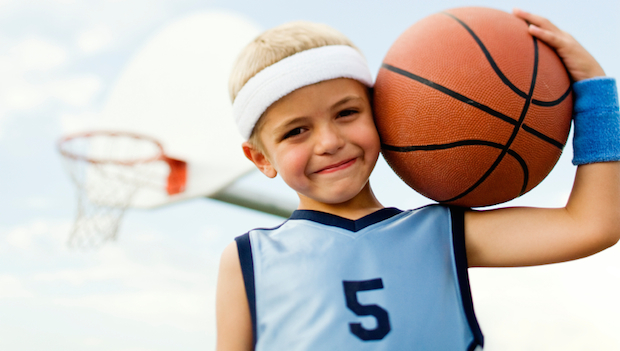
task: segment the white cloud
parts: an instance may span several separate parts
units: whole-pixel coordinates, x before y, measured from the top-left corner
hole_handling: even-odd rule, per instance
[[[176,268],[169,262],[162,262],[152,263],[136,261],[135,258],[130,257],[126,251],[117,246],[108,246],[90,254],[95,255],[97,263],[88,267],[74,267],[67,269],[37,274],[32,277],[35,281],[68,283],[74,286],[85,285],[94,282],[118,283],[139,289],[150,288],[160,288],[181,287],[187,284],[200,284],[205,278],[203,272],[198,273]]]
[[[100,78],[94,75],[85,75],[83,76],[75,77],[66,79],[53,81],[41,87],[46,97],[51,97],[56,98],[71,106],[82,107],[88,105],[92,100],[96,93],[100,91],[102,84]]]
[[[59,46],[49,41],[38,38],[28,38],[9,49],[8,53],[10,55],[14,65],[21,71],[42,70],[48,70],[57,67],[66,62],[67,58],[67,52]]]
[[[28,38],[7,49],[6,54],[0,54],[0,78],[2,82],[0,86],[0,138],[4,133],[3,126],[10,115],[18,111],[26,111],[36,108],[49,101],[56,100],[72,107],[83,107],[88,105],[102,88],[101,78],[93,74],[64,77],[60,79],[54,77],[53,71],[66,63],[68,55],[66,50],[52,42],[39,38]]]
[[[554,195],[553,193],[554,198],[555,199],[551,201],[558,207],[562,207],[566,205],[570,196],[571,192],[570,190],[565,190],[561,191],[557,191]]]
[[[11,5],[17,1],[11,0],[0,0],[0,9],[6,8],[10,6]]]
[[[30,228],[17,228],[9,233],[6,237],[6,242],[14,247],[21,249],[28,249],[32,244],[33,239],[31,233],[27,230]]]
[[[5,245],[0,245],[6,250],[7,248],[18,249],[31,255],[35,255],[42,250],[47,251],[63,247],[65,243],[71,224],[67,221],[50,221],[42,219],[37,219],[27,224],[14,227],[7,230],[4,237],[0,237],[1,243],[3,240]]]
[[[13,297],[24,297],[33,298],[33,303],[73,308],[105,314],[114,318],[128,319],[153,326],[167,326],[191,332],[214,330],[214,303],[215,267],[180,264],[177,256],[169,253],[170,247],[166,246],[166,240],[152,240],[146,252],[143,246],[143,236],[162,236],[162,233],[145,231],[127,234],[122,245],[109,244],[96,250],[69,250],[65,245],[70,223],[41,220],[0,231],[5,234],[0,236],[0,253],[12,262],[28,262],[29,266],[36,264],[39,268],[36,272],[11,275],[0,275],[0,298]]]
[[[40,86],[28,83],[23,77],[8,77],[4,81],[8,83],[4,88],[0,88],[0,99],[3,103],[5,109],[9,110],[27,110],[40,105],[46,100],[46,95],[44,89]]]
[[[32,293],[23,287],[21,282],[17,278],[12,275],[0,275],[0,299],[11,298],[28,298],[34,296]]]
[[[104,50],[109,47],[112,43],[114,38],[112,32],[110,28],[106,26],[102,26],[94,28],[85,31],[79,34],[77,38],[77,46],[82,52],[90,54],[99,52]]]
[[[80,297],[62,298],[54,298],[53,302],[62,306],[87,308],[101,313],[134,320],[156,326],[167,325],[188,330],[204,330],[207,323],[206,315],[210,315],[209,310],[214,299],[206,290],[194,289],[170,291],[156,290],[149,289],[135,292],[127,292],[115,294],[92,294]]]
[[[614,247],[604,252],[584,259],[565,263],[535,267],[494,269],[490,268],[478,268],[469,270],[476,312],[485,336],[485,350],[581,350],[585,349],[602,350],[614,350],[620,348],[620,338],[617,333],[619,325],[617,317],[620,307],[617,297],[620,292],[620,284],[616,272],[620,262],[618,251],[620,247]],[[606,270],[613,267],[611,274]]]
[[[161,241],[151,244],[149,253],[145,256],[138,255],[142,243],[132,240],[124,240],[123,246],[108,245],[82,255],[78,252],[73,252],[74,262],[68,267],[36,273],[28,277],[33,286],[41,288],[47,286],[61,286],[72,293],[70,298],[64,293],[46,298],[49,303],[65,307],[89,310],[115,317],[132,320],[154,326],[168,326],[188,331],[213,330],[214,310],[214,290],[215,278],[210,274],[213,267],[194,267],[180,266],[173,256],[165,256]],[[101,286],[108,287],[102,292]],[[131,238],[140,233],[132,233]]]
[[[58,79],[44,80],[35,80],[26,78],[28,71],[36,68],[37,70],[54,68],[59,61],[58,58],[49,61],[34,59],[29,62],[19,63],[19,55],[13,56],[0,56],[0,77],[3,81],[0,85],[0,138],[4,132],[3,125],[10,114],[17,111],[26,111],[36,108],[49,101],[56,100],[72,107],[87,107],[102,89],[102,82],[98,76],[91,74]]]
[[[11,111],[28,110],[38,106],[50,99],[57,99],[70,106],[77,107],[82,107],[88,105],[100,90],[102,85],[100,78],[94,75],[87,75],[49,81],[44,83],[40,82],[30,83],[22,76],[13,76],[5,77],[6,86],[0,88],[0,101],[3,103],[6,110]]]

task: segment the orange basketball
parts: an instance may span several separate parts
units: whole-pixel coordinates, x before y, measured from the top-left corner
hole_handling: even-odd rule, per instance
[[[528,34],[526,22],[508,13],[493,9],[472,7],[454,9],[429,16],[407,29],[390,48],[378,74],[374,90],[374,113],[382,144],[382,152],[389,165],[408,185],[425,196],[443,203],[472,207],[492,205],[510,200],[531,190],[545,178],[559,158],[569,132],[572,112],[572,96],[569,77],[562,62],[552,48]]]

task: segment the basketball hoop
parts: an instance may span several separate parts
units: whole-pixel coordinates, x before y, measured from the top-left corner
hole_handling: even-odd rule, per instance
[[[59,141],[58,147],[68,171],[77,187],[78,207],[76,219],[68,241],[70,246],[93,247],[116,238],[120,222],[126,209],[131,205],[131,201],[138,192],[148,188],[165,189],[168,195],[180,193],[185,190],[187,167],[186,162],[170,158],[165,155],[162,145],[156,140],[147,136],[126,132],[92,131],[66,136]]]

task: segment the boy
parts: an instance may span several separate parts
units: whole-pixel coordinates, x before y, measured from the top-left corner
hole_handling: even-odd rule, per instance
[[[573,189],[566,207],[558,209],[510,208],[485,211],[471,211],[434,205],[411,211],[384,208],[375,197],[367,180],[380,153],[379,139],[374,126],[368,89],[373,84],[363,58],[346,38],[323,26],[305,23],[282,25],[258,37],[241,55],[230,81],[236,122],[247,141],[243,145],[244,154],[269,178],[280,174],[284,181],[299,194],[299,207],[287,221],[277,228],[252,230],[228,246],[222,255],[217,294],[217,350],[473,350],[483,346],[483,338],[473,312],[466,267],[485,266],[524,266],[560,262],[588,256],[616,243],[620,235],[620,120],[615,81],[605,76],[597,61],[570,36],[543,18],[515,9],[515,15],[531,23],[530,33],[556,49],[575,83],[575,164],[579,164]]]

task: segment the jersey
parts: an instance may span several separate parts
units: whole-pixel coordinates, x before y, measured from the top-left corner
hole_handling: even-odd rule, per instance
[[[474,313],[469,284],[464,238],[463,209],[432,205],[403,212],[395,208],[385,208],[357,220],[350,220],[331,214],[307,210],[297,210],[279,227],[268,229],[254,229],[236,239],[253,326],[255,350],[472,350],[483,345],[483,337]]]

